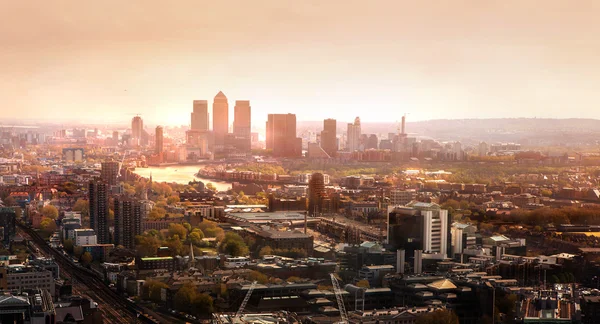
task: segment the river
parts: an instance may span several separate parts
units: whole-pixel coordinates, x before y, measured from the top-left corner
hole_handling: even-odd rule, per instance
[[[218,191],[226,191],[231,188],[231,184],[226,182],[212,180],[195,177],[195,175],[202,166],[198,165],[171,165],[171,166],[140,168],[135,168],[135,173],[143,177],[149,178],[150,174],[152,174],[153,181],[160,182],[171,182],[183,184],[187,184],[191,181],[195,180],[203,182],[205,185],[210,182],[215,186]]]

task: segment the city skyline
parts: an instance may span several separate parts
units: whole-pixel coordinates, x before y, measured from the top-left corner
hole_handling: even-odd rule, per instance
[[[413,121],[445,118],[543,117],[554,118],[577,117],[600,118],[595,108],[600,102],[594,91],[600,77],[595,59],[600,43],[594,36],[598,28],[594,20],[600,10],[594,2],[581,3],[574,8],[558,1],[547,1],[541,6],[513,1],[495,4],[468,1],[437,4],[435,8],[410,2],[377,2],[366,7],[361,2],[329,3],[305,2],[288,8],[275,1],[262,1],[232,5],[217,3],[183,2],[170,6],[134,1],[126,3],[107,1],[92,8],[76,4],[43,4],[9,3],[3,12],[10,13],[2,22],[0,58],[10,63],[0,80],[6,106],[4,118],[20,118],[23,110],[35,118],[92,121],[99,110],[107,122],[122,121],[139,112],[147,122],[168,125],[188,125],[191,100],[211,100],[220,89],[230,98],[251,100],[253,108],[253,123],[264,123],[268,114],[292,112],[297,114],[299,121],[332,118],[345,121],[360,115],[364,123],[388,120],[391,111],[400,118],[406,112]],[[198,19],[198,12],[214,12],[215,16],[203,15]],[[28,21],[20,19],[22,13],[32,18]]]

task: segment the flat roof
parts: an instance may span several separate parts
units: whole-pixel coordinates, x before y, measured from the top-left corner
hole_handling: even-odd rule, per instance
[[[244,219],[250,222],[254,221],[269,220],[277,221],[278,220],[304,220],[305,216],[303,212],[266,212],[254,213],[250,212],[246,213],[242,212],[238,212],[236,213],[232,212],[228,215]]]
[[[167,257],[149,257],[141,258],[142,261],[150,261],[167,260],[171,260],[174,258],[169,256]]]

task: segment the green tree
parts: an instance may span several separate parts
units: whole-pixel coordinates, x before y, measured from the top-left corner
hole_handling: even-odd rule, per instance
[[[300,277],[294,276],[288,277],[286,281],[292,283],[296,283],[301,281],[302,279]]]
[[[246,256],[249,254],[249,250],[242,237],[235,233],[231,232],[227,232],[223,240],[220,244],[219,249],[222,253],[225,253],[234,256]]]
[[[209,182],[209,184],[208,182],[205,186],[205,188],[212,191],[216,191],[216,186],[215,188],[214,184]]]
[[[192,227],[188,222],[184,222],[182,225],[184,226],[188,233],[192,232]]]
[[[194,229],[188,236],[189,241],[194,245],[198,246],[202,244],[202,240],[204,237],[204,236],[203,232],[199,229]]]
[[[171,252],[174,256],[178,255],[182,255],[183,253],[184,246],[181,240],[177,234],[176,234],[166,240],[164,245],[168,247]]]
[[[57,208],[51,205],[47,205],[42,208],[41,212],[43,216],[50,218],[54,220],[58,218],[59,213]]]
[[[416,324],[459,324],[459,320],[457,316],[453,311],[449,310],[438,310],[429,313],[420,315],[417,317]]]
[[[73,240],[69,239],[67,239],[63,241],[63,246],[65,251],[69,253],[73,253],[74,245]]]
[[[199,316],[206,317],[214,311],[213,304],[213,300],[211,296],[207,294],[201,293],[196,295],[192,300],[192,314]]]
[[[168,288],[168,285],[162,282],[155,280],[147,280],[144,284],[142,288],[142,298],[147,299],[145,300],[150,300],[156,303],[161,303],[161,290],[164,288]]]
[[[197,294],[195,287],[190,283],[185,283],[176,293],[174,297],[174,305],[177,310],[189,313],[192,305],[192,303],[195,299]]]
[[[92,256],[89,252],[85,251],[81,256],[81,262],[85,265],[89,265],[93,260]]]

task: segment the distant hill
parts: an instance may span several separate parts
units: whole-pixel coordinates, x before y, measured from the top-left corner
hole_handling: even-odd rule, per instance
[[[577,118],[567,119],[532,118],[504,118],[502,119],[445,119],[411,122],[407,122],[406,129],[410,136],[427,137],[442,141],[450,141],[457,140],[467,144],[474,144],[481,141],[485,141],[489,143],[500,142],[514,142],[532,146],[581,145],[595,145],[600,138],[600,120],[594,119],[581,119]],[[363,133],[372,134],[370,133],[386,135],[391,132],[397,132],[399,124],[395,122],[391,123],[376,123],[362,122]],[[309,130],[316,131],[322,130],[322,122],[310,121],[299,121],[297,131],[302,132]],[[338,122],[338,134],[346,133],[347,122]]]

